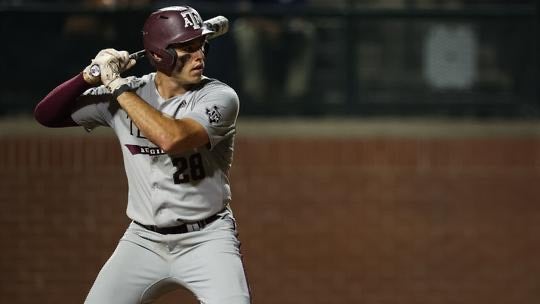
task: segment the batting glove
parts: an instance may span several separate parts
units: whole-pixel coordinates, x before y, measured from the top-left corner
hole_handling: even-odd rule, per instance
[[[90,65],[86,67],[82,74],[88,83],[97,85],[100,81],[110,89],[109,86],[115,79],[120,77],[120,74],[135,65],[136,61],[135,59],[130,59],[127,51],[120,51],[110,48],[100,51],[92,61]]]
[[[114,98],[115,99],[117,99],[119,95],[127,91],[133,91],[137,89],[137,87],[135,86],[130,85],[130,79],[128,78],[124,78],[118,77],[111,82],[106,86],[109,90]],[[132,78],[134,77],[129,77]]]

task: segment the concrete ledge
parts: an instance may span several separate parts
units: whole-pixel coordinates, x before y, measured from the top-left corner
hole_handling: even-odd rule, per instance
[[[445,119],[410,118],[364,118],[350,119],[328,118],[330,119],[308,119],[298,120],[292,119],[270,120],[261,120],[239,119],[239,132],[244,135],[275,136],[331,137],[438,137],[502,137],[540,137],[540,121],[489,121]]]
[[[377,137],[447,138],[490,137],[540,137],[540,121],[532,120],[528,121],[514,120],[473,120],[414,118],[332,118],[310,119],[256,119],[239,117],[238,128],[239,136],[246,137],[330,137],[334,138]],[[30,117],[12,117],[0,119],[0,136],[33,135],[62,136],[77,136],[87,134],[82,128],[72,128],[52,129],[41,126]],[[113,132],[107,128],[98,128],[91,133],[96,135],[113,136]]]

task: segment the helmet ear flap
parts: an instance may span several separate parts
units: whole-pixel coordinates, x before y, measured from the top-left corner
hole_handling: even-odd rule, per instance
[[[147,51],[149,56],[147,56],[149,61],[157,70],[162,72],[170,76],[175,68],[178,58],[177,54],[174,48],[169,48],[164,49],[152,51]]]
[[[167,67],[168,73],[166,73],[170,75],[174,69],[175,66],[178,59],[178,56],[174,48],[170,47],[169,47],[165,49],[165,50],[170,57],[170,64],[168,68]]]

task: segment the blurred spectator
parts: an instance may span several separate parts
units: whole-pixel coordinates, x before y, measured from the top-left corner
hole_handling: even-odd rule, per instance
[[[305,97],[309,89],[310,77],[312,73],[314,56],[315,28],[313,24],[300,17],[265,17],[252,15],[239,18],[235,21],[233,28],[235,41],[237,46],[241,78],[240,85],[243,95],[251,102],[262,102],[271,100],[284,101],[295,101]],[[254,5],[258,8],[277,8],[285,10],[292,8],[303,8],[306,3],[301,0],[253,0],[251,1],[240,1],[240,6],[247,10],[252,9]]]

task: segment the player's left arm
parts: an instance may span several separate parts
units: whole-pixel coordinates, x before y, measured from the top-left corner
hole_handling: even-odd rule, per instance
[[[152,142],[169,154],[179,154],[208,144],[209,140],[208,134],[205,128],[198,122],[190,118],[176,119],[163,114],[151,106],[135,93],[127,91],[117,96],[118,102],[137,126],[141,133]]]

